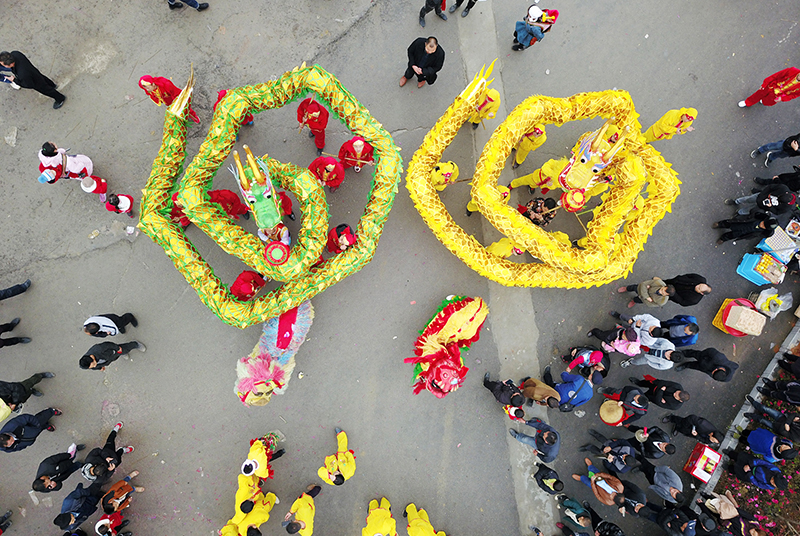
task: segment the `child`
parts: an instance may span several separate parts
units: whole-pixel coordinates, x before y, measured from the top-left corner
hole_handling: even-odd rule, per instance
[[[102,178],[91,176],[89,176],[82,179],[81,183],[81,187],[84,192],[97,194],[101,202],[106,202],[107,182]]]
[[[106,204],[106,208],[107,210],[118,214],[123,213],[127,214],[131,218],[135,217],[132,209],[133,205],[133,199],[131,196],[123,194],[109,194]]]

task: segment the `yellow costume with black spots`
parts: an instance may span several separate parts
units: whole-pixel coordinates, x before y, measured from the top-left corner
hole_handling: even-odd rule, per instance
[[[348,450],[348,442],[346,433],[343,431],[337,432],[337,451],[335,455],[326,456],[323,467],[319,468],[318,475],[322,480],[331,485],[335,483],[329,478],[329,474],[339,471],[345,481],[352,477],[356,470],[355,456],[352,451]]]
[[[657,140],[664,140],[671,139],[674,135],[685,133],[697,115],[697,110],[693,108],[682,108],[678,110],[671,110],[667,112],[644,133],[646,143],[650,143]],[[690,119],[683,121],[681,119],[684,114]]]
[[[406,510],[408,525],[407,529],[409,536],[446,536],[445,531],[440,531],[436,532],[429,520],[429,517],[426,511],[422,509],[417,510],[416,506],[411,502],[406,508]]]
[[[531,131],[523,135],[517,144],[516,149],[515,160],[516,164],[521,165],[525,160],[530,152],[538,148],[545,143],[547,137],[544,124],[537,123]],[[537,129],[542,133],[537,136],[534,131]]]
[[[390,510],[391,505],[385,497],[382,497],[379,506],[378,500],[374,499],[370,501],[368,515],[366,519],[367,525],[362,530],[362,536],[397,536],[396,526],[396,522],[393,518]]]

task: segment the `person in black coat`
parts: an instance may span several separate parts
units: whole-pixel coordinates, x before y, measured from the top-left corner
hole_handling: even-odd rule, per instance
[[[754,210],[744,219],[727,219],[716,222],[712,224],[712,228],[717,228],[728,229],[728,232],[723,233],[717,241],[717,244],[721,244],[727,241],[735,240],[756,238],[763,239],[771,237],[778,226],[778,222],[771,214],[761,210]]]
[[[117,467],[121,464],[123,454],[133,452],[134,448],[131,446],[117,449],[115,443],[116,437],[123,424],[122,422],[118,422],[113,428],[108,437],[104,446],[92,449],[87,456],[81,469],[82,476],[91,482],[102,484],[111,478]]]
[[[796,379],[800,379],[800,359],[797,358],[799,357],[789,353],[784,353],[782,358],[778,361],[778,365],[784,370],[788,372],[796,378]]]
[[[65,497],[62,503],[61,513],[54,519],[53,523],[61,529],[71,531],[75,530],[97,510],[97,506],[103,494],[100,485],[96,483],[84,489],[83,484],[78,484],[75,490]]]
[[[30,396],[44,396],[41,392],[33,387],[45,378],[51,378],[55,376],[52,372],[42,372],[33,375],[27,379],[20,382],[8,382],[0,381],[0,399],[13,411],[19,409],[20,405],[27,401]]]
[[[0,64],[7,68],[10,68],[13,76],[13,81],[21,87],[35,90],[44,95],[54,99],[53,109],[58,109],[62,106],[66,98],[65,96],[56,90],[56,84],[37,69],[24,54],[18,51],[7,52],[7,51],[0,52]]]
[[[770,179],[754,178],[754,182],[758,184],[767,186],[768,185],[777,183],[786,185],[790,191],[795,192],[800,191],[800,167],[796,166],[793,166],[793,172],[784,173],[774,176]]]
[[[94,345],[79,359],[79,366],[83,369],[87,369],[104,371],[106,367],[124,355],[127,355],[131,350],[136,349],[142,352],[146,351],[145,345],[137,341],[132,341],[121,345],[111,342],[105,342]]]
[[[399,84],[401,87],[405,85],[407,81],[416,75],[418,82],[418,88],[421,88],[426,82],[431,85],[435,83],[438,71],[442,69],[445,58],[445,53],[442,47],[438,45],[438,40],[431,36],[426,39],[421,37],[414,40],[407,49],[408,59],[408,66]]]
[[[783,184],[772,184],[759,191],[754,189],[754,193],[748,196],[743,196],[736,199],[726,199],[724,204],[739,206],[738,214],[743,216],[746,215],[754,208],[766,211],[775,214],[782,214],[787,212],[793,208],[796,204],[796,198],[795,194],[789,191],[788,187]]]
[[[776,435],[787,438],[794,443],[800,443],[800,414],[794,413],[784,413],[776,409],[765,406],[747,394],[747,399],[753,407],[752,411],[743,415],[752,421],[757,422],[769,430],[773,431]]]
[[[706,419],[696,415],[692,414],[685,417],[681,417],[671,414],[662,418],[662,423],[675,423],[672,433],[673,437],[679,433],[713,447],[718,447],[724,436],[711,422]]]
[[[508,405],[516,407],[520,407],[525,403],[525,398],[520,389],[514,384],[513,380],[509,379],[504,382],[495,381],[491,381],[488,371],[484,377],[483,386],[491,391],[496,400],[503,405]]]
[[[31,446],[42,431],[46,430],[51,432],[55,431],[55,427],[49,423],[50,417],[62,415],[61,411],[55,408],[49,408],[40,412],[35,415],[25,414],[20,415],[8,421],[0,430],[0,451],[5,452],[16,452]]]
[[[59,491],[62,487],[62,482],[81,467],[82,463],[75,461],[76,452],[85,448],[85,445],[77,445],[73,443],[69,448],[67,452],[52,455],[41,462],[38,468],[35,479],[32,485],[33,490],[43,493],[48,493],[52,491]]]
[[[685,358],[696,360],[694,361],[681,363],[674,368],[679,372],[687,368],[700,371],[707,374],[715,380],[721,382],[728,382],[732,381],[735,372],[740,365],[728,359],[724,354],[713,348],[709,348],[701,351],[689,349],[682,350]]]
[[[563,490],[564,486],[563,482],[559,478],[558,473],[543,463],[534,462],[534,466],[538,467],[537,472],[531,475],[536,481],[540,488],[548,494],[554,495]]]
[[[695,534],[697,521],[688,517],[679,507],[663,508],[652,503],[648,505],[654,512],[648,516],[648,519],[656,523],[670,536],[686,536]]]
[[[675,453],[676,449],[675,445],[670,442],[670,436],[659,427],[655,426],[651,427],[646,427],[648,433],[644,435],[644,427],[640,427],[632,425],[627,428],[636,435],[638,431],[646,440],[640,443],[636,436],[628,440],[633,446],[639,445],[639,450],[645,458],[654,459],[659,459],[667,455],[671,455]]]
[[[712,289],[707,283],[706,278],[698,274],[691,273],[677,276],[673,278],[664,280],[664,284],[673,286],[676,292],[668,299],[682,306],[691,306],[699,303],[703,296],[709,294]]]
[[[690,399],[690,395],[679,383],[666,380],[661,380],[646,374],[642,380],[632,377],[628,378],[630,382],[640,387],[648,389],[644,393],[649,401],[663,408],[671,410],[676,410],[680,408],[682,404]]]

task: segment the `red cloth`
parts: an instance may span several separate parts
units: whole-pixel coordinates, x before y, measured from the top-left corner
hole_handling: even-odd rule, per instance
[[[253,271],[245,270],[239,274],[230,288],[232,294],[242,301],[249,301],[254,297],[261,288],[263,288],[266,282],[259,274]]]
[[[97,521],[109,520],[111,532],[108,534],[111,536],[117,536],[118,527],[122,523],[123,519],[122,511],[121,510],[112,514],[105,514]]]
[[[291,199],[283,191],[279,191],[279,199],[283,215],[287,216],[293,213],[293,204]]]
[[[218,97],[213,107],[213,111],[215,112],[218,104],[225,96],[227,94],[227,90],[222,90],[218,92]],[[241,121],[241,125],[253,122],[255,117],[251,114],[247,114]]]
[[[344,168],[340,162],[334,157],[321,156],[315,159],[309,166],[309,170],[322,182],[326,185],[332,188],[336,188],[340,186],[344,179]],[[332,164],[335,168],[331,171],[327,171],[325,167]]]
[[[279,319],[278,332],[276,343],[277,347],[284,350],[289,346],[292,338],[294,329],[293,327],[297,318],[298,309],[295,307],[280,315]]]
[[[127,198],[130,202],[130,207],[125,211],[119,210],[116,206],[112,205],[107,201],[105,206],[107,210],[112,212],[119,213],[128,213],[132,212],[133,206],[133,199],[131,196],[123,194],[117,194],[117,198]]]
[[[190,225],[190,221],[183,211],[183,209],[177,206],[177,200],[178,192],[175,192],[172,196],[173,205],[170,214],[170,220],[175,223],[177,223],[183,227]]]
[[[105,194],[107,191],[107,180],[94,176],[91,177],[95,180],[95,188],[92,193],[100,195],[101,194]]]
[[[325,129],[328,123],[329,113],[321,104],[309,97],[301,102],[297,111],[297,119],[300,124],[308,125],[315,138],[315,144],[318,149],[324,148],[325,144]]]
[[[356,243],[356,238],[350,226],[346,224],[341,224],[336,227],[331,229],[328,235],[327,246],[328,252],[336,254],[340,253],[341,251],[338,241],[341,236],[347,237],[348,244],[352,245]]]
[[[761,88],[744,100],[747,107],[751,106],[759,102],[766,106],[771,106],[779,102],[785,102],[791,100],[800,96],[800,83],[794,85],[787,91],[776,95],[775,90],[785,83],[790,81],[800,73],[800,69],[794,67],[790,67],[773,74],[765,79],[762,83]]]
[[[362,167],[374,161],[374,148],[361,137],[356,136],[342,145],[338,154],[339,159],[344,169],[356,166]],[[357,156],[353,145],[356,140],[364,141],[364,147],[361,155]]]
[[[162,103],[168,106],[172,104],[175,98],[179,96],[181,89],[174,85],[171,80],[163,77],[154,77],[146,75],[140,78],[139,83],[139,87],[143,89],[150,98],[154,102],[160,106]],[[152,83],[156,85],[157,89],[151,92],[144,88],[142,84],[144,82]],[[196,123],[200,122],[198,117],[194,111],[189,107],[189,117]]]
[[[211,202],[220,204],[224,211],[230,216],[237,220],[239,219],[239,215],[242,215],[248,213],[248,209],[247,205],[243,204],[237,194],[229,190],[223,190],[208,191],[208,194]]]

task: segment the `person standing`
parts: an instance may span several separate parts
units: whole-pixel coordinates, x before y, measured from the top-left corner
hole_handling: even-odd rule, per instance
[[[57,454],[50,456],[41,462],[37,470],[36,477],[32,485],[33,490],[43,493],[48,493],[52,491],[59,491],[62,487],[62,482],[81,467],[81,463],[76,461],[75,458],[77,451],[83,450],[86,446],[73,443],[68,447],[67,452]]]
[[[754,238],[763,239],[771,237],[778,226],[778,221],[774,216],[767,212],[760,210],[752,210],[747,216],[721,220],[712,224],[712,228],[716,229],[720,228],[729,230],[719,237],[716,244],[720,245],[727,241]]]
[[[594,466],[589,458],[585,458],[584,461],[587,467],[588,476],[575,474],[572,475],[573,479],[581,482],[592,489],[597,499],[603,504],[611,506],[623,507],[625,502],[624,491],[624,487],[621,481],[617,478],[610,474],[601,472]]]
[[[132,341],[121,345],[111,342],[105,342],[94,345],[80,358],[79,363],[80,368],[85,369],[104,371],[106,367],[118,359],[123,355],[127,355],[131,350],[136,349],[144,353],[146,349],[145,345],[137,341]]]
[[[660,407],[674,411],[678,410],[682,405],[690,399],[690,395],[679,383],[666,380],[661,380],[649,375],[645,375],[642,380],[632,377],[628,379],[633,384],[646,389],[644,393],[648,400]]]
[[[568,412],[577,407],[584,404],[590,400],[594,392],[594,386],[602,383],[603,378],[601,372],[594,371],[587,379],[581,375],[571,374],[564,372],[561,373],[561,377],[562,383],[554,384],[549,365],[544,371],[543,381],[558,392],[560,396],[561,403],[559,407],[561,411]]]
[[[764,165],[768,168],[770,164],[776,160],[782,158],[795,157],[800,156],[800,133],[797,134],[789,137],[782,141],[774,142],[759,146],[750,153],[750,157],[754,159],[761,154],[767,153]]]
[[[241,301],[249,301],[253,299],[260,289],[264,287],[266,282],[261,275],[254,271],[248,270],[243,270],[238,276],[230,288],[232,294]]]
[[[724,452],[730,459],[730,463],[726,469],[739,480],[744,483],[754,485],[759,488],[769,491],[777,489],[784,490],[788,488],[788,481],[779,468],[770,462],[757,458],[745,451],[737,452],[730,449],[725,449]]]
[[[767,380],[762,378],[764,385],[756,387],[758,392],[766,396],[789,403],[796,406],[800,406],[800,382],[791,380],[789,381],[784,380],[778,381]]]
[[[698,274],[691,273],[676,276],[670,279],[664,280],[664,283],[675,288],[675,293],[668,298],[677,304],[685,307],[695,305],[706,295],[710,293],[712,289],[707,283],[706,278]]]
[[[674,423],[672,435],[675,436],[679,433],[713,447],[718,447],[724,437],[710,421],[697,415],[692,414],[685,417],[680,417],[674,414],[670,414],[662,418],[661,423]]]
[[[792,442],[785,438],[780,438],[770,431],[764,428],[758,428],[750,430],[743,430],[737,426],[738,433],[733,435],[734,439],[739,439],[742,443],[746,442],[752,452],[756,454],[760,454],[765,460],[771,463],[777,463],[782,460],[791,460],[797,457],[798,453],[793,447]]]
[[[661,322],[661,328],[668,330],[662,336],[670,341],[677,347],[690,346],[697,343],[699,331],[699,327],[696,317],[689,315],[677,315],[670,319]]]
[[[534,403],[551,408],[557,408],[560,404],[560,395],[558,391],[541,380],[533,378],[525,378],[521,383],[522,394],[529,400],[528,405],[532,405]]]
[[[555,495],[563,490],[564,486],[563,482],[559,478],[557,472],[543,463],[534,461],[533,464],[537,469],[536,473],[530,475],[535,480],[540,489],[551,495]]]
[[[83,329],[85,333],[95,337],[102,338],[126,333],[126,326],[130,324],[134,327],[138,327],[138,321],[132,313],[126,313],[120,317],[114,314],[107,313],[105,314],[92,316],[84,322]]]
[[[549,32],[558,17],[559,13],[557,10],[541,9],[533,5],[528,8],[528,12],[522,21],[517,21],[515,25],[514,40],[512,46],[512,50],[519,51],[526,49],[544,38],[544,33]]]
[[[0,300],[4,300],[23,293],[26,292],[31,285],[31,280],[29,279],[24,282],[25,283],[14,285],[5,289],[0,289]]]
[[[669,442],[670,436],[658,426],[648,427],[639,427],[632,425],[627,429],[634,433],[634,437],[629,439],[630,444],[635,445],[634,440],[639,443],[639,451],[645,458],[654,459],[659,459],[667,455],[671,455],[675,453],[676,449],[675,445]]]
[[[618,293],[635,293],[638,295],[629,301],[627,307],[631,308],[636,304],[643,303],[649,307],[662,307],[666,304],[670,297],[676,293],[675,287],[668,284],[659,277],[653,277],[652,279],[644,281],[638,284],[623,286],[618,288]]]
[[[11,75],[6,75],[7,78],[11,76],[11,81],[23,88],[32,89],[44,95],[54,99],[53,109],[60,109],[67,97],[56,90],[57,86],[53,81],[39,71],[22,52],[16,51],[8,52],[3,50],[0,54],[0,65],[11,70]]]
[[[554,428],[537,418],[533,418],[525,422],[525,424],[532,427],[537,430],[535,436],[530,436],[518,432],[513,428],[509,430],[510,435],[520,442],[533,448],[533,453],[537,455],[542,462],[547,463],[554,461],[558,454],[560,447],[560,435]]]
[[[754,177],[754,183],[765,186],[773,184],[784,184],[791,191],[795,193],[800,192],[800,166],[794,165],[792,172],[783,173],[776,175],[771,178],[766,179],[758,177]]]
[[[133,208],[134,200],[131,196],[124,194],[109,194],[105,206],[108,211],[120,214],[127,214],[130,218],[134,217]]]
[[[483,98],[473,114],[468,120],[472,125],[473,130],[477,129],[480,124],[486,119],[491,119],[495,118],[500,106],[500,95],[498,91],[490,88],[485,91],[483,95]]]
[[[372,499],[369,504],[368,509],[368,515],[366,519],[366,525],[362,530],[362,536],[397,536],[396,523],[391,513],[391,504],[385,497],[381,497],[380,504],[377,499]]]
[[[761,87],[755,92],[744,100],[738,102],[739,108],[749,107],[759,102],[766,106],[772,106],[778,102],[787,102],[800,96],[800,69],[792,67],[779,71],[763,80]]]
[[[61,513],[55,517],[53,523],[61,529],[71,531],[75,530],[97,510],[97,505],[101,498],[102,494],[100,483],[95,483],[84,489],[83,484],[79,483],[74,491],[65,498],[62,503]]]
[[[587,451],[592,453],[603,459],[603,463],[606,470],[613,474],[617,475],[626,473],[638,464],[635,447],[630,440],[622,439],[609,439],[602,434],[592,429],[589,429],[589,434],[601,443],[601,448],[591,443],[583,445],[578,450],[582,452]]]
[[[365,165],[374,163],[374,147],[361,137],[355,136],[340,147],[338,154],[339,161],[345,170],[352,167],[356,173],[360,173],[362,169]]]
[[[0,536],[12,526],[12,521],[9,520],[12,515],[12,510],[8,510],[3,516],[0,516]]]
[[[107,199],[106,193],[108,190],[108,185],[106,180],[99,177],[90,176],[88,177],[84,177],[81,181],[81,188],[84,192],[98,195],[98,198],[101,203],[105,203]]]
[[[445,59],[445,53],[442,47],[438,45],[438,41],[436,37],[431,36],[426,39],[421,37],[414,40],[409,46],[407,50],[408,62],[407,68],[399,83],[401,88],[412,78],[416,76],[418,81],[417,85],[419,89],[427,83],[433,86],[438,76],[438,72],[442,69]]]
[[[0,381],[0,422],[8,417],[12,411],[19,412],[26,401],[32,396],[41,397],[43,393],[33,387],[45,378],[51,378],[55,376],[52,372],[43,372],[34,374],[21,382],[8,382]]]
[[[8,421],[0,430],[0,451],[9,453],[13,452],[17,452],[25,449],[33,444],[42,431],[46,430],[50,432],[54,432],[55,428],[49,421],[52,417],[62,415],[61,410],[54,408],[48,408],[34,415],[28,414],[20,415]]]
[[[530,152],[535,150],[545,143],[547,138],[544,124],[539,123],[535,125],[531,131],[524,134],[520,139],[514,149],[515,153],[514,161],[512,164],[512,169],[517,169],[525,160]]]
[[[78,180],[92,176],[93,172],[93,162],[88,156],[79,154],[71,155],[66,154],[66,149],[58,147],[55,143],[48,141],[43,144],[38,156],[40,161],[39,168],[40,173],[42,173],[44,178],[40,177],[39,181],[52,184],[63,178]],[[49,174],[44,175],[47,170],[54,172]]]
[[[788,439],[794,443],[800,444],[800,414],[794,413],[783,413],[776,409],[765,406],[747,394],[747,399],[753,407],[752,411],[743,415],[751,421],[758,423],[780,436]]]
[[[442,20],[447,21],[447,16],[442,12],[442,8],[443,2],[440,0],[425,0],[425,4],[421,9],[419,15],[419,24],[424,28],[426,24],[425,19],[425,15],[431,11],[434,10],[437,16],[439,16]]]
[[[289,511],[286,515],[282,524],[286,529],[289,534],[294,534],[299,532],[301,536],[312,536],[315,513],[315,509],[314,498],[321,492],[321,486],[312,484],[308,486],[306,491],[295,501]],[[295,521],[290,521],[293,516]]]
[[[680,108],[682,109],[671,110],[666,113],[644,133],[646,143],[650,143],[654,141],[671,139],[675,134],[679,135],[696,130],[691,125],[697,114],[697,110],[693,108]]]
[[[599,390],[605,398],[616,401],[623,410],[622,420],[616,426],[627,426],[645,415],[649,408],[649,401],[639,387],[631,386],[626,386],[621,389],[617,389],[609,387],[601,387]]]
[[[339,486],[354,475],[356,467],[354,451],[348,449],[348,442],[346,433],[338,427],[335,429],[337,441],[337,454],[326,456],[323,467],[319,467],[318,475],[322,480],[331,485]]]
[[[326,244],[327,251],[330,253],[337,254],[342,252],[352,246],[357,242],[357,238],[349,224],[338,224],[336,227],[330,229]]]
[[[477,0],[468,0],[466,8],[462,11],[461,16],[464,17],[468,16],[469,12],[476,4]],[[454,4],[450,7],[448,11],[452,14],[463,4],[464,0],[456,0]]]
[[[650,484],[649,489],[653,491],[663,499],[669,503],[678,504],[683,503],[685,499],[683,492],[683,485],[679,475],[667,466],[655,466],[646,459],[641,461],[641,465],[637,468],[645,477]]]
[[[687,368],[704,372],[716,381],[723,382],[729,382],[733,379],[735,372],[740,366],[736,363],[729,360],[725,355],[714,348],[709,348],[701,351],[689,349],[684,349],[682,352],[686,358],[694,359],[690,362],[685,362],[674,368],[679,372]]]
[[[724,204],[731,206],[739,206],[737,213],[743,216],[748,214],[754,209],[758,209],[769,212],[773,214],[783,214],[793,209],[796,205],[796,197],[795,193],[791,192],[786,185],[779,183],[773,183],[761,190],[755,190],[755,193],[734,199],[725,199]]]
[[[155,77],[148,75],[140,77],[139,85],[153,102],[160,106],[164,104],[168,107],[173,103],[174,99],[180,95],[181,91],[172,81],[164,77]],[[187,116],[199,125],[200,121],[194,110],[190,107]]]
[[[310,127],[309,137],[314,138],[317,149],[317,156],[320,157],[325,146],[325,131],[329,117],[329,112],[325,107],[315,100],[313,96],[302,101],[298,107],[297,114],[297,120],[300,125],[300,129],[306,126]]]
[[[423,509],[418,509],[414,503],[409,503],[406,507],[403,513],[403,517],[406,517],[408,521],[407,531],[409,536],[447,536],[443,531],[436,531],[431,524],[429,518],[428,513]]]
[[[182,8],[184,4],[194,8],[198,11],[202,11],[208,8],[209,4],[204,2],[199,4],[196,0],[168,0],[170,10],[178,9]]]
[[[116,436],[123,426],[123,422],[117,422],[107,438],[106,442],[103,447],[98,447],[91,450],[84,461],[84,465],[81,468],[82,475],[90,482],[101,484],[110,479],[116,469],[121,463],[123,454],[134,452],[134,446],[128,446],[117,449],[115,444]]]
[[[0,338],[0,348],[8,346],[12,346],[18,344],[26,344],[32,341],[30,337],[10,337],[8,338]],[[22,320],[18,317],[12,320],[11,322],[0,325],[0,334],[11,332],[19,323]]]
[[[230,217],[236,220],[242,215],[247,221],[250,218],[248,206],[242,202],[237,194],[230,190],[222,189],[220,190],[213,190],[207,192],[211,203],[219,204],[224,212]]]
[[[320,182],[324,186],[326,186],[333,192],[340,187],[345,177],[345,173],[344,168],[340,162],[336,158],[328,156],[319,156],[309,165],[309,169]]]

